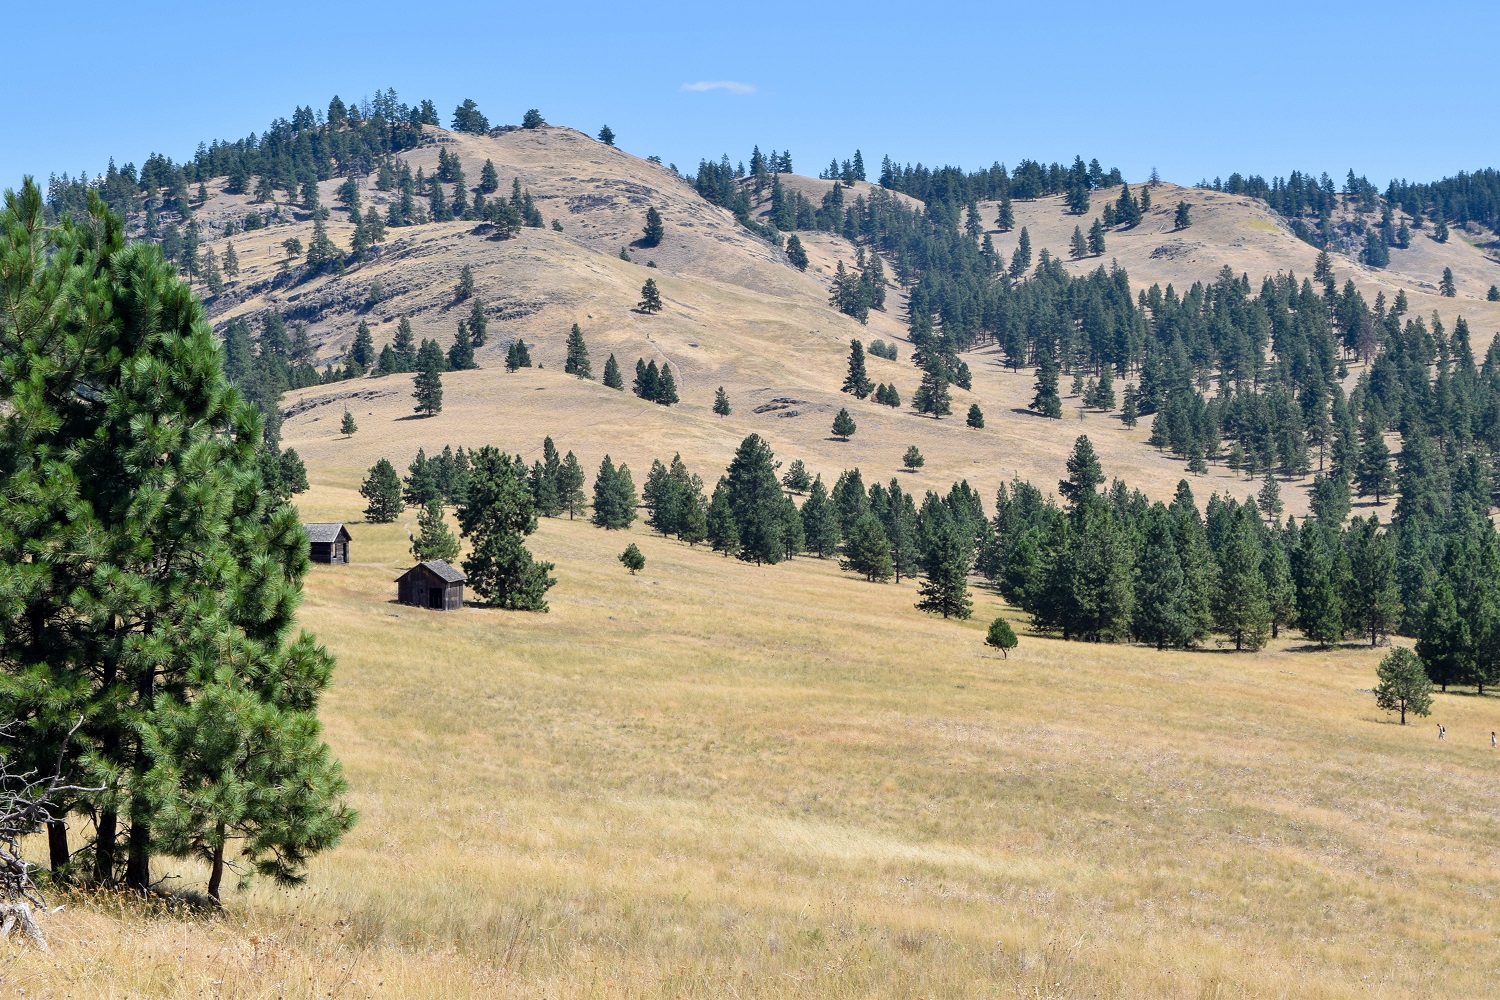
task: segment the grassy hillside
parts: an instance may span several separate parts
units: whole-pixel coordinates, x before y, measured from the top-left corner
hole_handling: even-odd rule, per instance
[[[1489,730],[1500,727],[1494,700],[1439,694],[1434,711],[1450,735],[1437,743],[1432,720],[1402,729],[1373,709],[1374,652],[1360,646],[1315,653],[1284,641],[1257,655],[1090,646],[1026,636],[1007,660],[981,646],[985,622],[1004,609],[994,595],[976,592],[976,618],[965,625],[917,614],[913,585],[869,585],[811,558],[764,570],[647,535],[547,520],[531,546],[558,567],[547,616],[471,609],[448,615],[392,605],[394,575],[406,563],[404,526],[355,526],[355,566],[315,569],[302,618],[340,659],[323,714],[362,820],[344,845],[315,861],[307,888],[285,894],[264,884],[232,897],[225,918],[123,919],[112,906],[78,899],[50,918],[53,953],[13,952],[0,977],[29,996],[305,997],[670,996],[1387,997],[1484,995],[1493,979],[1494,896],[1500,889]],[[307,518],[351,518],[361,503],[345,481],[302,498]],[[632,539],[649,564],[633,578],[614,559]]]

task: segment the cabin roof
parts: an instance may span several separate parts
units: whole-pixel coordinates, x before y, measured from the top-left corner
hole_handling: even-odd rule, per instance
[[[418,569],[426,569],[447,583],[463,583],[467,577],[460,571],[443,560],[430,560],[418,564],[396,579],[404,579]]]
[[[311,543],[330,543],[337,542],[341,536],[345,539],[350,539],[349,534],[343,523],[308,523],[303,525]]]

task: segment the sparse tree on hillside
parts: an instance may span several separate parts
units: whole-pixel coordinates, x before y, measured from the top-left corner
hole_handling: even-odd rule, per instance
[[[567,511],[570,521],[583,511],[586,497],[584,493],[585,475],[574,453],[570,450],[561,462],[555,481],[556,497],[560,509]]]
[[[592,379],[591,365],[588,350],[580,326],[574,322],[567,340],[564,372],[582,379]]]
[[[454,290],[454,302],[461,302],[473,296],[475,285],[471,265],[464,264]]]
[[[986,645],[1001,650],[1003,658],[1008,658],[1008,651],[1018,645],[1018,641],[1012,628],[1004,618],[998,617],[993,620],[988,630],[985,641]]]
[[[1408,712],[1421,718],[1429,715],[1432,697],[1432,684],[1420,659],[1408,648],[1399,646],[1392,649],[1382,660],[1377,669],[1378,683],[1374,691],[1377,707],[1385,712],[1400,712],[1400,725],[1405,725]]]
[[[554,564],[534,561],[523,540],[537,528],[537,518],[523,463],[488,445],[471,453],[466,502],[458,508],[458,520],[463,537],[470,543],[470,555],[462,562],[468,586],[491,605],[511,610],[547,612],[546,591],[557,582],[549,575]]]
[[[1061,398],[1059,394],[1059,368],[1049,353],[1043,353],[1038,363],[1034,397],[1028,407],[1044,417],[1060,419],[1062,415]]]
[[[352,437],[357,430],[357,426],[353,414],[346,408],[343,415],[341,426],[341,433],[347,438]]]
[[[1080,226],[1075,225],[1070,244],[1070,257],[1076,260],[1088,256],[1089,252],[1086,240]]]
[[[854,394],[858,399],[865,399],[875,387],[867,375],[864,347],[860,341],[856,339],[850,341],[850,355],[848,361],[848,370],[841,391]]]
[[[635,543],[631,541],[617,559],[630,571],[631,575],[635,575],[646,566],[646,559]]]
[[[1023,226],[1021,230],[1017,247],[1012,256],[1009,270],[1010,276],[1014,279],[1020,279],[1029,269],[1032,257],[1032,249],[1028,229]]]
[[[832,433],[843,441],[847,441],[856,431],[856,424],[846,407],[841,409],[833,421]]]
[[[638,500],[632,478],[626,465],[615,466],[607,454],[601,463],[593,489],[593,509],[592,522],[597,526],[610,530],[621,530],[629,527],[635,519]]]
[[[791,462],[786,473],[782,477],[782,484],[788,491],[799,494],[806,493],[812,484],[812,478],[801,459],[796,459]]]
[[[415,411],[430,417],[442,411],[443,391],[440,367],[430,364],[415,375],[413,397],[416,402]]]
[[[968,427],[976,429],[983,429],[985,425],[984,415],[978,403],[972,403],[968,411],[966,421]]]
[[[492,194],[498,189],[499,185],[498,173],[492,161],[487,158],[481,170],[479,185],[479,191],[484,194]]]
[[[611,147],[615,145],[616,135],[606,123],[600,130],[597,137],[600,142]]]
[[[799,237],[794,233],[788,237],[785,249],[789,262],[800,271],[806,271],[810,260]]]
[[[642,298],[638,304],[638,310],[644,313],[653,314],[662,311],[663,305],[659,290],[653,278],[648,278],[642,287],[641,294]]]
[[[945,618],[954,617],[965,620],[972,615],[972,603],[968,597],[967,580],[971,559],[969,547],[959,536],[957,530],[950,522],[944,521],[937,525],[921,563],[924,579],[919,588],[920,598],[915,606],[920,610],[941,615]]]
[[[517,338],[508,347],[505,365],[508,371],[514,372],[524,367],[531,367],[532,363],[528,348],[523,339]]]
[[[1092,224],[1088,236],[1088,246],[1090,254],[1094,256],[1100,256],[1104,254],[1106,249],[1105,236],[1105,228],[1097,217]]]
[[[1014,229],[1014,217],[1012,201],[1008,189],[1001,195],[996,221],[996,228],[1004,234]]]
[[[653,248],[659,246],[665,234],[665,230],[662,217],[654,206],[649,206],[646,211],[643,235],[640,241],[640,245],[647,248]]]
[[[487,341],[488,322],[482,301],[476,298],[472,301],[471,309],[467,320],[468,330],[472,344],[476,348],[484,346]]]
[[[611,353],[607,358],[602,378],[602,384],[609,388],[623,391],[624,383],[615,356]]]
[[[480,111],[475,101],[466,98],[455,110],[452,121],[452,128],[456,131],[478,134],[486,134],[490,128],[488,120]]]
[[[902,463],[905,470],[913,472],[920,468],[925,464],[925,460],[920,451],[916,445],[911,445],[904,451]]]
[[[368,501],[363,515],[370,524],[392,523],[405,509],[400,478],[392,464],[382,457],[370,470],[360,489],[360,494]]]
[[[1443,297],[1456,297],[1456,285],[1451,267],[1445,267],[1443,271],[1442,278],[1440,285],[1440,292]]]
[[[533,108],[528,110],[523,117],[522,123],[522,127],[528,129],[536,129],[546,124],[538,109]]]
[[[721,386],[716,390],[715,399],[713,405],[713,412],[722,417],[729,416],[732,411],[727,395],[723,386]]]
[[[232,242],[227,242],[222,261],[223,274],[228,278],[232,279],[237,277],[239,273],[239,261]]]

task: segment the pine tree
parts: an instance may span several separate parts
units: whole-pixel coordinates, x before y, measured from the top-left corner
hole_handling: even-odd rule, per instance
[[[1355,479],[1360,497],[1374,495],[1377,506],[1382,503],[1381,496],[1389,491],[1392,481],[1392,474],[1389,449],[1385,442],[1383,432],[1372,415],[1367,414],[1361,429],[1361,446]]]
[[[398,366],[396,372],[406,372],[413,371],[416,366],[417,352],[411,323],[407,317],[402,317],[398,323],[397,330],[390,345],[395,355]]]
[[[1070,244],[1070,256],[1076,260],[1088,256],[1089,252],[1086,240],[1081,227],[1075,225]]]
[[[460,550],[459,542],[447,527],[442,507],[436,499],[425,504],[417,519],[419,534],[412,540],[411,551],[416,561],[440,560],[451,562],[457,558]]]
[[[447,355],[447,366],[449,370],[457,371],[477,368],[474,356],[473,343],[470,336],[466,322],[460,322],[455,332],[454,341]]]
[[[1032,252],[1031,242],[1027,228],[1023,226],[1019,238],[1017,247],[1012,256],[1009,270],[1010,276],[1014,279],[1020,279],[1030,267]]]
[[[561,462],[555,483],[557,500],[560,510],[566,510],[571,521],[583,510],[585,501],[584,489],[585,475],[574,453],[570,450]]]
[[[706,514],[707,532],[707,539],[712,549],[727,556],[738,551],[741,547],[736,520],[730,501],[727,477],[721,477],[714,491]]]
[[[1174,220],[1174,230],[1179,231],[1190,227],[1192,223],[1191,218],[1191,204],[1185,201],[1180,201],[1177,205]]]
[[[996,227],[1001,232],[1010,232],[1014,226],[1014,215],[1011,197],[1008,190],[1002,193],[996,220]]]
[[[227,242],[222,261],[223,274],[228,278],[232,279],[237,277],[239,273],[239,261],[232,242]]]
[[[1257,505],[1267,521],[1275,521],[1284,508],[1280,493],[1279,486],[1275,478],[1271,473],[1267,472],[1257,497]]]
[[[564,372],[582,379],[591,379],[592,375],[589,354],[579,324],[573,323],[567,340]]]
[[[972,603],[968,597],[967,580],[971,558],[969,546],[961,539],[957,530],[949,522],[942,522],[935,532],[922,559],[923,581],[919,588],[920,600],[915,604],[919,610],[942,615],[945,619],[951,617],[966,619],[972,615]]]
[[[788,236],[785,250],[789,262],[800,271],[806,271],[810,261],[799,237],[794,233]]]
[[[874,387],[867,374],[864,349],[860,340],[856,339],[850,341],[850,353],[847,373],[841,391],[854,394],[857,398],[862,400],[870,394]]]
[[[631,575],[635,575],[646,566],[646,559],[635,543],[631,541],[617,559],[630,571]]]
[[[600,142],[608,146],[615,146],[616,135],[606,123],[600,130],[597,137]]]
[[[614,354],[610,354],[606,361],[602,381],[605,386],[612,389],[623,391],[624,385]]]
[[[1028,408],[1045,417],[1060,419],[1062,415],[1062,406],[1058,388],[1060,371],[1049,353],[1043,353],[1038,363],[1034,397]]]
[[[985,423],[983,412],[977,403],[972,403],[968,411],[966,421],[968,427],[976,429],[984,429]]]
[[[346,408],[343,415],[340,432],[347,438],[352,437],[357,430],[357,426],[353,414]]]
[[[476,298],[472,301],[470,312],[467,321],[467,329],[473,346],[477,348],[485,345],[487,341],[488,322],[482,301]]]
[[[638,311],[648,314],[653,314],[661,311],[663,307],[661,296],[654,279],[648,278],[642,288],[641,293],[642,297],[638,305]]]
[[[209,863],[211,895],[218,894],[226,844],[238,846],[243,870],[295,884],[310,856],[336,843],[355,819],[340,801],[347,785],[322,740],[315,710],[335,664],[310,635],[291,632],[309,559],[297,513],[263,478],[268,449],[255,409],[226,382],[219,347],[199,305],[155,247],[125,241],[123,224],[94,196],[77,224],[48,225],[41,191],[29,177],[0,210],[0,284],[7,288],[0,379],[0,493],[0,594],[0,712],[13,721],[6,758],[18,771],[66,775],[84,786],[63,809],[89,818],[94,838],[86,856],[73,859],[65,823],[49,824],[48,850],[60,883],[70,861],[93,869],[86,879],[98,887],[122,886],[142,896],[151,891],[154,855],[197,856]]]
[[[987,633],[985,644],[1002,652],[1003,658],[1008,658],[1008,651],[1016,647],[1018,643],[1017,637],[1008,622],[1004,618],[998,617],[992,621]]]
[[[412,396],[416,401],[415,411],[431,417],[442,411],[443,395],[442,381],[439,367],[430,362],[415,376]]]
[[[438,475],[434,462],[427,457],[424,449],[419,448],[418,453],[409,467],[402,494],[406,503],[414,507],[420,508],[433,501],[442,499],[443,491],[438,479]]]
[[[1313,520],[1303,525],[1299,542],[1293,558],[1293,574],[1297,589],[1298,626],[1306,637],[1325,648],[1341,639],[1344,631],[1343,595],[1348,591],[1343,582],[1347,571],[1341,564],[1343,556],[1334,529]]]
[[[490,128],[488,120],[480,111],[476,103],[471,99],[466,98],[455,110],[452,121],[452,127],[456,131],[478,134],[483,134],[488,132]]]
[[[1399,712],[1401,725],[1405,725],[1408,712],[1421,718],[1430,714],[1432,684],[1419,657],[1409,649],[1397,646],[1382,659],[1377,669],[1378,683],[1374,690],[1377,708],[1387,712]]]
[[[734,518],[739,544],[738,556],[741,560],[775,564],[784,556],[782,492],[776,476],[774,455],[768,444],[757,434],[752,434],[743,440],[730,464],[726,477],[727,499]]]
[[[525,367],[532,367],[528,348],[523,339],[517,338],[508,346],[505,364],[507,371],[513,372]]]
[[[363,514],[367,521],[374,524],[391,523],[405,510],[400,479],[394,468],[388,460],[381,458],[370,470],[360,489],[360,493],[368,502]]]
[[[1157,649],[1186,647],[1196,640],[1189,583],[1183,572],[1177,550],[1172,517],[1164,506],[1158,503],[1148,511],[1138,564],[1132,632],[1142,641],[1155,644]]]
[[[1124,399],[1121,414],[1121,419],[1124,426],[1134,428],[1138,422],[1137,396],[1134,386],[1127,384],[1124,394]]]
[[[841,408],[833,421],[832,433],[843,441],[847,441],[856,431],[856,424],[846,408]]]
[[[479,186],[479,191],[484,194],[492,194],[499,188],[498,174],[492,160],[487,158],[481,170]]]
[[[820,476],[814,478],[807,490],[808,496],[801,509],[806,550],[816,553],[819,558],[825,558],[837,551],[842,536],[836,508],[831,502]]]
[[[679,402],[674,376],[670,365],[664,362],[660,369],[653,401],[660,405],[669,406]]]
[[[922,467],[925,461],[916,445],[911,445],[906,450],[903,456],[902,462],[905,469],[913,472]]]
[[[607,454],[602,462],[594,483],[592,524],[610,530],[622,530],[627,528],[635,521],[638,498],[627,466],[622,463],[617,469]]]
[[[932,415],[936,420],[951,413],[951,397],[948,379],[941,366],[941,362],[934,360],[924,369],[922,380],[913,398],[913,407],[917,412]]]
[[[1105,480],[1102,467],[1087,435],[1081,435],[1075,439],[1075,444],[1066,463],[1068,478],[1059,482],[1058,491],[1075,515],[1098,498],[1098,490]]]
[[[730,415],[732,411],[728,398],[722,385],[716,390],[715,399],[713,405],[713,412],[722,417]]]
[[[1234,525],[1224,548],[1219,554],[1219,585],[1215,602],[1215,617],[1219,630],[1234,638],[1236,650],[1258,650],[1264,645],[1269,634],[1271,614],[1265,593],[1265,580],[1261,571],[1263,554],[1254,508],[1247,503],[1236,512]]]
[[[790,492],[801,494],[809,490],[813,481],[802,460],[796,459],[791,462],[781,481],[783,486]]]
[[[1440,285],[1440,294],[1445,297],[1456,297],[1456,288],[1454,278],[1451,267],[1444,267],[1442,278]]]
[[[535,561],[523,541],[538,526],[532,496],[527,484],[523,463],[488,445],[472,452],[467,501],[457,511],[462,536],[470,543],[470,555],[462,562],[468,586],[489,604],[510,610],[547,612],[546,591],[557,582],[550,575],[554,564]]]
[[[665,231],[662,217],[655,207],[647,207],[643,232],[639,245],[645,248],[653,248],[659,246],[664,236]]]
[[[879,520],[873,514],[866,514],[857,521],[851,530],[840,565],[841,570],[862,574],[870,582],[886,582],[892,575],[892,564],[889,544]]]
[[[1346,596],[1347,624],[1353,630],[1356,626],[1369,636],[1371,647],[1376,646],[1380,638],[1397,628],[1402,612],[1395,545],[1389,533],[1380,530],[1378,518],[1372,514],[1368,519],[1355,518],[1346,536],[1346,545],[1350,566],[1350,588]]]

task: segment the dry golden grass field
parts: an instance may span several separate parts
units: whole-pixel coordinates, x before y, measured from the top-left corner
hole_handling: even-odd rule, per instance
[[[1433,719],[1402,728],[1376,712],[1370,692],[1377,653],[1362,647],[1308,652],[1293,638],[1256,655],[1085,645],[1029,636],[1004,660],[981,645],[985,623],[1008,610],[981,590],[972,622],[933,620],[913,610],[913,585],[869,585],[813,558],[761,569],[635,530],[626,535],[553,519],[531,538],[535,553],[558,564],[549,613],[431,612],[394,605],[392,579],[407,560],[405,525],[355,526],[355,566],[314,568],[302,618],[339,658],[323,715],[362,819],[343,845],[316,860],[304,889],[231,892],[224,916],[165,915],[148,918],[79,899],[48,919],[52,952],[4,951],[0,980],[9,995],[60,997],[928,996],[1021,997],[1477,997],[1494,993],[1500,841],[1489,730],[1500,727],[1500,702],[1459,694],[1437,695]],[[354,518],[361,501],[347,486],[319,486],[301,500],[308,518]],[[649,564],[634,578],[614,558],[632,539]],[[187,889],[203,874],[179,865]]]
[[[1496,995],[1500,824],[1490,730],[1500,729],[1500,700],[1438,694],[1433,718],[1402,728],[1374,709],[1376,649],[1308,650],[1293,636],[1258,654],[1082,645],[1028,635],[1006,660],[981,644],[988,621],[1011,610],[979,588],[972,622],[933,620],[914,610],[915,585],[870,585],[813,558],[761,569],[650,535],[547,519],[529,545],[556,568],[548,615],[469,608],[447,615],[392,604],[412,522],[363,526],[357,484],[378,457],[404,468],[419,447],[496,445],[535,458],[547,434],[593,473],[605,453],[630,464],[639,487],[651,460],[677,452],[711,485],[748,432],[830,481],[847,467],[921,491],[966,478],[986,497],[1015,474],[1052,487],[1077,433],[1089,433],[1108,474],[1165,499],[1186,471],[1110,414],[1050,423],[1025,413],[1035,375],[1005,371],[992,351],[972,351],[973,392],[954,391],[954,416],[938,422],[840,394],[850,337],[898,342],[900,362],[869,358],[871,378],[916,390],[898,288],[865,328],[827,308],[828,277],[855,249],[834,235],[804,235],[812,265],[804,275],[667,170],[558,127],[483,138],[441,132],[403,158],[432,172],[440,145],[459,154],[471,184],[492,158],[505,194],[515,176],[563,226],[490,241],[467,222],[393,230],[377,261],[300,285],[276,280],[283,238],[310,235],[307,217],[234,238],[243,272],[209,307],[215,323],[275,307],[307,322],[321,362],[340,361],[361,318],[384,344],[402,316],[446,347],[468,306],[451,301],[460,267],[470,264],[491,323],[479,370],[446,374],[443,413],[416,420],[406,374],[288,393],[284,440],[305,458],[313,489],[298,499],[305,519],[352,521],[354,565],[312,571],[301,619],[339,659],[322,714],[361,820],[342,845],[313,862],[305,888],[231,891],[224,914],[142,913],[133,905],[78,897],[47,918],[52,952],[0,949],[0,989],[10,996],[102,998],[735,997],[1474,997]],[[1138,285],[1212,279],[1217,270],[1311,273],[1315,253],[1251,200],[1163,185],[1137,231],[1111,235],[1104,265],[1117,258]],[[1480,355],[1500,325],[1500,306],[1482,300],[1500,268],[1458,230],[1445,246],[1421,235],[1380,274],[1337,258],[1368,296],[1406,288],[1415,313],[1466,314]],[[563,375],[564,338],[573,321],[583,326],[597,376],[612,351],[627,375],[639,356],[671,362],[683,402],[669,409]],[[1063,251],[1076,220],[1049,198],[1014,206],[1035,247]],[[220,254],[223,223],[252,207],[215,184],[197,216]],[[669,234],[661,247],[619,259],[649,203],[662,209]],[[1192,483],[1198,498],[1256,488],[1218,466]],[[651,318],[632,311],[646,276],[659,282],[668,308]],[[506,374],[500,359],[517,336],[543,367]],[[830,438],[832,415],[847,404],[860,426],[849,443]],[[649,561],[635,578],[615,558],[633,539]],[[1177,198],[1195,201],[1193,228],[1169,233]],[[1458,300],[1434,294],[1444,265],[1459,275]],[[1283,485],[1289,513],[1306,511],[1305,482]],[[169,889],[194,889],[204,873],[183,863]],[[927,457],[918,474],[897,472],[908,444]],[[709,411],[720,384],[735,408],[727,419]],[[984,407],[984,430],[963,426],[971,401]],[[352,439],[337,432],[346,406],[360,425]],[[815,199],[829,182],[788,179]],[[348,229],[335,209],[332,237],[347,246]],[[388,298],[362,304],[377,277]],[[993,237],[1008,255],[1019,232]]]

